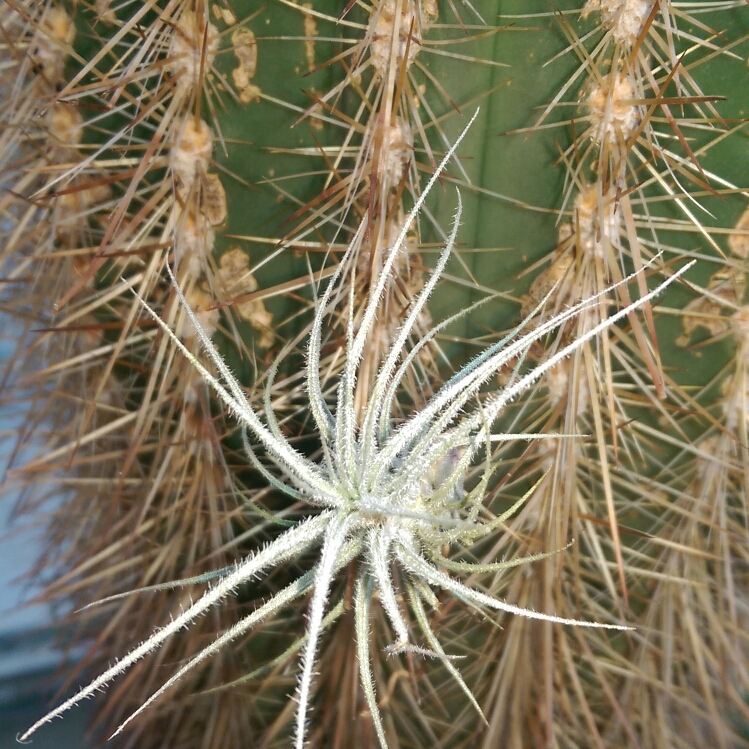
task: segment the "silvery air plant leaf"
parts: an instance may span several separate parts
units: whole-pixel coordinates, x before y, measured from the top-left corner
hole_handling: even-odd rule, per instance
[[[292,602],[311,591],[308,622],[302,645],[294,744],[299,749],[305,744],[317,649],[330,606],[329,595],[337,572],[357,559],[354,594],[356,639],[361,683],[381,747],[388,747],[377,700],[369,650],[370,612],[375,592],[394,633],[393,651],[410,651],[440,658],[480,715],[481,709],[431,628],[423,604],[434,600],[432,589],[440,589],[481,610],[492,609],[566,625],[626,629],[620,625],[565,619],[517,607],[465,585],[454,575],[498,570],[519,562],[475,564],[450,561],[441,554],[445,544],[471,544],[500,526],[518,506],[486,523],[479,517],[492,468],[490,459],[491,426],[508,403],[519,396],[557,362],[675,281],[689,266],[670,276],[661,286],[605,320],[552,357],[499,392],[486,393],[484,387],[503,365],[524,354],[532,343],[599,301],[590,298],[521,336],[520,329],[474,358],[436,392],[423,408],[395,427],[390,419],[398,387],[421,349],[447,322],[435,328],[402,359],[402,352],[414,325],[446,265],[455,241],[461,214],[460,194],[456,216],[448,241],[429,280],[411,306],[371,388],[364,413],[357,419],[355,404],[358,368],[388,277],[398,252],[403,251],[407,230],[465,134],[467,127],[443,160],[411,212],[370,295],[356,331],[351,311],[346,343],[346,363],[339,380],[334,411],[326,403],[320,378],[320,358],[323,324],[348,273],[353,273],[356,252],[365,230],[366,216],[317,306],[308,346],[306,377],[311,414],[322,445],[322,460],[312,463],[285,439],[270,407],[270,384],[267,390],[263,421],[249,404],[242,389],[177,288],[179,296],[221,379],[214,378],[186,349],[152,310],[148,310],[243,426],[249,458],[269,481],[309,507],[308,516],[236,566],[219,572],[215,581],[200,599],[65,702],[44,716],[19,738],[23,742],[41,726],[96,692],[253,577],[266,573],[317,548],[317,560],[313,567],[215,640],[179,670],[118,728],[117,734],[188,671]],[[485,468],[475,487],[465,493],[462,476],[483,451]],[[407,601],[427,647],[416,645],[400,601]],[[280,480],[261,465],[251,444],[259,444],[276,465]],[[390,570],[397,565],[406,595],[399,596]]]

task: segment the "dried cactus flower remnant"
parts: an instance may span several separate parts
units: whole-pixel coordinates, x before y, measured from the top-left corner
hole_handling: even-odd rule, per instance
[[[215,3],[211,7],[214,18],[223,22],[228,26],[232,26],[237,23],[237,19],[231,8]]]
[[[112,0],[96,0],[95,4],[95,8],[98,19],[103,23],[108,24],[113,24],[116,20],[116,12],[111,8]]]
[[[202,177],[201,182],[200,210],[214,227],[221,224],[227,219],[227,212],[226,193],[219,175],[215,174],[207,174]]]
[[[305,55],[307,63],[307,69],[309,73],[313,72],[316,66],[315,59],[315,39],[319,34],[318,28],[315,18],[312,14],[307,12],[304,16]],[[313,7],[311,3],[305,3],[301,6],[307,10],[311,10]]]
[[[220,312],[215,307],[215,300],[207,289],[194,286],[185,292],[185,298],[190,305],[201,328],[207,336],[212,336],[217,330]],[[186,341],[195,341],[197,337],[197,330],[193,321],[188,318],[184,320],[184,331],[181,337]]]
[[[60,146],[73,147],[80,145],[83,133],[83,118],[78,107],[62,102],[57,102],[49,108],[47,117],[49,133]]]
[[[745,296],[747,281],[746,274],[742,269],[727,267],[716,272],[710,280],[707,289],[710,295],[700,296],[685,307],[682,322],[683,334],[676,339],[676,345],[682,347],[689,345],[696,330],[702,328],[714,337],[728,330],[742,319],[739,312],[729,317],[730,310],[740,310]]]
[[[239,92],[240,102],[247,103],[260,98],[261,89],[251,82],[256,72],[258,55],[257,43],[254,33],[248,28],[239,28],[232,35],[232,48],[239,64],[232,71],[232,79]]]
[[[552,309],[558,309],[561,302],[569,300],[569,292],[567,279],[569,270],[573,265],[575,259],[573,249],[567,246],[560,246],[552,253],[550,265],[536,277],[531,285],[527,295],[521,299],[521,315],[526,319],[547,297]]]
[[[744,211],[736,225],[733,232],[729,235],[728,244],[730,251],[739,258],[746,259],[749,255],[749,206]]]
[[[258,288],[258,282],[249,270],[249,259],[246,253],[235,246],[221,256],[220,261],[219,276],[230,299],[239,298],[230,305],[240,317],[250,323],[260,335],[256,345],[261,349],[267,349],[273,344],[274,336],[272,326],[273,315],[266,308],[262,299],[247,300],[243,301],[241,297],[255,292]]]

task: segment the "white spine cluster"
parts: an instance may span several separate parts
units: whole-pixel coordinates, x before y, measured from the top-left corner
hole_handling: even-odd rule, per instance
[[[175,180],[177,180],[179,193],[185,198],[191,189],[196,179],[208,172],[209,164],[213,149],[213,138],[208,124],[203,120],[188,114],[183,120],[177,136],[176,142],[171,151],[170,163]]]
[[[29,59],[46,82],[53,87],[64,81],[64,70],[70,47],[75,39],[76,33],[75,25],[72,19],[62,7],[54,5],[48,7],[44,13],[34,37],[30,51]]]
[[[403,62],[410,68],[420,50],[421,42],[426,29],[436,20],[438,13],[436,0],[400,0],[382,0],[374,3],[371,11],[368,34],[371,38],[370,45],[370,53],[372,65],[380,76],[386,76],[390,67],[393,50],[399,65]],[[400,13],[397,12],[400,4]]]
[[[592,11],[597,11],[601,13],[603,23],[605,27],[611,29],[616,42],[626,48],[632,48],[642,31],[654,4],[645,0],[587,0],[583,15],[583,19]]]
[[[409,123],[401,117],[397,117],[395,125],[391,127],[388,122],[379,128],[379,135],[382,139],[381,155],[378,172],[379,180],[390,186],[396,186],[400,183],[408,163],[413,157],[413,134]]]
[[[605,246],[617,248],[620,242],[621,228],[621,208],[617,202],[616,197],[611,188],[605,196],[599,193],[600,183],[595,183],[583,189],[576,199],[574,212],[577,232],[579,233],[579,248],[583,253],[600,258],[604,258]]]
[[[630,74],[620,73],[614,76],[610,75],[593,85],[585,101],[592,128],[592,140],[598,145],[616,149],[621,153],[623,144],[627,141],[636,129],[640,121],[640,108],[633,102],[638,98],[633,80]]]
[[[201,70],[207,72],[212,65],[219,47],[220,40],[217,28],[206,20],[205,14],[185,10],[174,26],[169,53],[169,61],[167,68],[177,80],[178,89],[192,90],[199,85]]]

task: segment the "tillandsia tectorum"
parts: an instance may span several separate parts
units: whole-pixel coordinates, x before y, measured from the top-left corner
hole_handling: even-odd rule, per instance
[[[465,134],[467,127],[444,158],[410,213],[371,292],[357,328],[350,300],[345,361],[332,410],[324,397],[320,363],[323,323],[335,302],[347,274],[355,272],[356,256],[366,229],[365,218],[318,303],[308,344],[306,378],[311,413],[322,448],[322,458],[314,463],[291,445],[273,414],[270,394],[277,361],[267,381],[264,421],[247,401],[244,391],[212,343],[178,286],[176,290],[223,384],[203,367],[154,311],[147,309],[242,425],[249,459],[269,482],[310,509],[306,517],[234,567],[223,571],[203,596],[72,697],[40,719],[19,738],[23,742],[40,727],[99,690],[248,580],[319,548],[316,564],[190,659],[119,727],[118,732],[195,666],[270,617],[292,601],[310,593],[308,626],[303,638],[294,745],[299,749],[305,746],[317,649],[325,626],[332,583],[339,570],[356,563],[353,597],[360,681],[381,747],[388,745],[376,694],[370,655],[370,611],[376,593],[396,638],[389,650],[439,658],[480,715],[480,707],[430,625],[424,604],[439,605],[432,588],[447,591],[478,611],[489,609],[574,626],[627,629],[626,625],[561,618],[512,605],[461,582],[452,574],[498,571],[548,554],[485,564],[455,561],[443,554],[446,545],[471,545],[507,520],[523,500],[496,517],[486,520],[483,502],[493,471],[490,444],[497,439],[511,439],[514,435],[492,435],[491,426],[507,404],[578,347],[661,292],[690,266],[673,274],[663,284],[594,327],[526,374],[518,374],[499,392],[484,392],[484,387],[506,363],[523,358],[532,344],[599,300],[587,299],[522,335],[519,329],[475,358],[448,380],[422,408],[397,425],[390,418],[397,390],[421,348],[454,317],[434,329],[404,356],[404,347],[453,250],[461,215],[461,196],[450,235],[428,282],[413,302],[372,385],[363,415],[358,419],[355,406],[358,368],[388,277],[412,221]],[[464,491],[463,479],[470,464],[483,462],[476,486]],[[405,599],[425,644],[417,644],[401,602]],[[278,472],[272,474],[254,452],[261,445]],[[396,578],[405,589],[405,597],[398,595]]]

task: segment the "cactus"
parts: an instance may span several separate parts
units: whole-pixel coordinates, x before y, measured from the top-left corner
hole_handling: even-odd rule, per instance
[[[86,608],[69,617],[89,653],[68,679],[94,681],[62,705],[74,703],[129,667],[103,699],[96,726],[126,746],[358,746],[667,747],[746,744],[747,612],[745,266],[749,248],[743,91],[748,82],[745,2],[606,1],[496,4],[382,0],[365,5],[156,0],[132,4],[8,1],[0,11],[3,39],[3,275],[17,353],[3,377],[5,402],[26,402],[28,414],[6,482],[31,518],[62,492],[39,568],[47,598]],[[409,496],[380,509],[386,524],[338,515],[336,496],[376,469],[379,451],[389,454],[387,476]],[[450,164],[443,161],[478,106],[479,112]],[[463,200],[462,226],[453,226],[454,184]],[[485,529],[456,535],[455,521]],[[319,564],[312,551],[326,527]],[[292,696],[301,669],[299,706]]]

